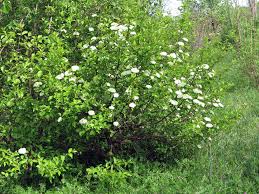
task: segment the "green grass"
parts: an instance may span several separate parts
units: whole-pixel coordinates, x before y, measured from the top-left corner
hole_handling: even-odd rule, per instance
[[[40,189],[24,188],[22,186],[7,184],[7,186],[0,185],[0,193],[17,193],[21,194],[38,193],[58,194],[109,193],[117,193],[121,194],[136,193],[140,194],[153,193],[159,194],[176,193],[197,193],[195,194],[212,193],[228,194],[235,193],[259,193],[259,116],[259,94],[258,90],[245,72],[245,65],[236,59],[236,53],[228,53],[214,66],[224,82],[229,83],[229,90],[225,95],[223,101],[225,105],[223,112],[218,112],[216,116],[229,115],[228,119],[232,119],[230,115],[239,115],[239,119],[229,128],[222,129],[220,133],[213,137],[211,142],[207,141],[202,143],[202,148],[198,151],[196,155],[189,159],[184,159],[173,165],[167,165],[159,163],[146,163],[137,162],[135,166],[135,171],[137,175],[129,179],[127,183],[123,183],[112,187],[104,184],[99,184],[94,192],[90,190],[90,186],[86,183],[71,179],[65,180],[62,186],[47,190],[43,185]]]

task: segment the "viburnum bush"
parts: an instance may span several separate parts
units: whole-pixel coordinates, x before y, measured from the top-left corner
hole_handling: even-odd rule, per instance
[[[190,42],[188,38],[190,31],[189,21],[162,16],[158,9],[144,0],[141,5],[136,1],[87,1],[79,0],[71,2],[66,0],[41,2],[24,0],[18,6],[14,5],[6,12],[1,13],[3,17],[0,32],[0,155],[0,167],[2,175],[9,176],[31,175],[45,177],[52,180],[71,170],[79,163],[86,167],[100,163],[112,156],[143,154],[150,159],[162,159],[166,156],[181,152],[181,147],[196,146],[201,139],[210,135],[217,127],[213,120],[213,109],[223,107],[211,86],[214,74],[210,64],[193,64],[190,49]]]

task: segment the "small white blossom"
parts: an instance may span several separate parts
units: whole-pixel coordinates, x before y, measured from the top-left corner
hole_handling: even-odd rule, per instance
[[[133,98],[134,100],[138,100],[140,98],[138,96],[134,96]]]
[[[176,80],[173,82],[177,85],[181,84],[182,83],[181,80]]]
[[[42,85],[42,82],[35,82],[33,86],[34,87],[38,87]]]
[[[82,48],[85,49],[89,47],[89,45],[88,44],[84,44]]]
[[[56,79],[61,80],[64,78],[64,73],[62,73],[58,75],[57,74]]]
[[[75,65],[71,67],[72,71],[77,71],[81,68],[79,66]]]
[[[196,88],[192,90],[194,91],[193,92],[197,94],[202,94],[202,91],[200,89]]]
[[[209,70],[209,65],[208,64],[204,64],[203,63],[202,68],[207,70],[208,68]]]
[[[153,87],[150,85],[146,85],[146,88],[151,89]]]
[[[167,52],[161,52],[160,55],[163,56],[167,56]]]
[[[88,124],[86,123],[88,122],[87,119],[83,118],[78,122],[82,125]]]
[[[131,108],[133,108],[137,105],[133,102],[129,104],[130,109]]]
[[[91,40],[94,41],[98,38],[96,37],[92,37]]]
[[[170,102],[172,105],[177,106],[178,104],[179,103],[175,100],[172,100],[171,98]]]
[[[88,29],[91,33],[92,31],[93,33],[94,29],[93,27],[89,27]]]
[[[76,31],[76,32],[73,33],[74,36],[79,36],[80,34],[80,33]]]
[[[71,76],[72,74],[72,72],[68,71],[67,71],[63,74],[66,76]]]
[[[219,107],[219,104],[217,103],[213,103],[214,108],[215,107]]]
[[[88,114],[91,116],[95,115],[95,111],[91,110],[90,111],[89,109]]]
[[[63,120],[62,117],[59,117],[57,120],[58,123],[62,121]]]
[[[135,67],[131,69],[131,72],[135,73],[139,73],[139,69]]]
[[[90,16],[94,17],[97,17],[97,14],[93,14]]]
[[[153,60],[149,62],[152,64],[156,64],[156,61]]]
[[[213,72],[209,72],[208,75],[210,78],[214,77],[214,73]]]
[[[182,42],[178,42],[176,43],[180,46],[184,46],[184,43]]]
[[[211,123],[207,123],[206,126],[208,128],[212,128],[213,126]]]
[[[119,96],[119,94],[118,93],[114,93],[113,96],[114,98],[118,98]]]
[[[201,145],[197,145],[197,146],[200,150],[202,147]]]
[[[113,88],[109,88],[108,91],[112,93],[116,93],[116,90]]]
[[[211,122],[211,119],[208,117],[204,117],[204,120],[208,122]]]
[[[119,125],[119,122],[115,121],[114,123],[113,121],[113,125],[116,127],[120,126]]]
[[[136,32],[134,31],[129,33],[131,34],[129,35],[136,35]]]
[[[171,57],[174,59],[178,58],[177,57],[176,53],[172,53],[168,56]]]
[[[26,148],[20,148],[18,151],[19,154],[23,155],[27,153],[27,152]]]
[[[98,49],[94,46],[90,46],[90,48],[93,52],[94,51]]]
[[[112,105],[110,106],[109,107],[110,110],[114,110],[116,108]]]
[[[184,37],[185,38],[181,38],[186,42],[188,42],[188,39]]]
[[[76,82],[77,77],[76,79],[76,77],[73,77],[69,78],[69,81],[72,82]]]

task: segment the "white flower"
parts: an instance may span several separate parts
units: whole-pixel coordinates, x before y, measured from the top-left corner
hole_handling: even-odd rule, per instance
[[[57,120],[58,123],[62,121],[62,117],[59,117]]]
[[[201,145],[197,145],[197,146],[200,150],[202,147]]]
[[[68,71],[67,71],[63,74],[66,76],[71,76],[72,74],[72,72]]]
[[[115,121],[114,123],[113,121],[113,125],[116,127],[119,126],[119,122]]]
[[[182,83],[181,80],[176,80],[173,82],[177,85],[181,84]]]
[[[176,43],[180,46],[184,46],[184,43],[182,42],[178,42]]]
[[[225,106],[221,103],[218,103],[218,105],[222,108]]]
[[[171,98],[170,102],[172,105],[177,106],[178,104],[179,103],[175,100],[172,100]]]
[[[137,105],[133,102],[129,104],[130,109],[131,108],[133,108]]]
[[[163,56],[167,56],[167,52],[161,52],[160,55]]]
[[[26,148],[20,148],[18,151],[18,153],[22,155],[27,153],[27,152]]]
[[[83,118],[78,122],[82,125],[88,124],[86,123],[88,122],[87,119]]]
[[[34,87],[38,87],[42,85],[42,82],[35,82],[33,86]]]
[[[202,68],[207,70],[208,68],[209,70],[209,65],[208,64],[204,64],[203,63]]]
[[[82,79],[78,80],[78,83],[84,83],[84,81],[85,80]]]
[[[188,42],[188,39],[186,38],[181,38],[186,42]]]
[[[207,123],[206,126],[208,128],[212,128],[213,126],[211,123]]]
[[[80,33],[76,31],[76,32],[73,33],[74,36],[79,36],[80,34]]]
[[[197,99],[194,99],[193,101],[194,103],[199,105],[203,107],[205,106],[205,103],[202,102]]]
[[[178,95],[183,95],[182,91],[181,90],[177,90],[175,93]]]
[[[94,51],[98,49],[94,46],[90,46],[90,48],[93,52]]]
[[[153,87],[150,85],[146,85],[146,88],[151,89]]]
[[[131,34],[129,35],[136,35],[136,32],[134,31],[129,33]]]
[[[76,82],[76,77],[72,77],[68,80],[71,82]]]
[[[71,67],[72,71],[76,71],[80,69],[79,66],[74,65],[74,66]]]
[[[187,94],[183,94],[182,97],[184,99],[192,99],[192,97],[191,96]]]
[[[152,64],[156,64],[156,61],[153,60],[149,62]]]
[[[118,93],[114,93],[113,96],[114,98],[118,98],[119,96],[119,94]]]
[[[88,44],[84,44],[82,48],[85,49],[89,47],[89,45]]]
[[[214,77],[214,73],[213,72],[209,72],[208,74],[210,78]]]
[[[93,32],[94,30],[94,28],[92,27],[90,27],[88,28],[90,32]]]
[[[112,105],[110,106],[109,107],[110,110],[114,110],[116,108]]]
[[[217,103],[213,103],[213,106],[218,107],[219,107],[219,104]]]
[[[93,14],[90,16],[94,17],[97,17],[97,14]]]
[[[211,119],[208,117],[204,117],[204,120],[208,122],[211,122]]]
[[[168,56],[173,58],[176,59],[177,57],[176,53],[172,53]]]
[[[210,137],[207,138],[209,139],[207,140],[212,141],[212,138]]]
[[[179,52],[182,53],[183,53],[183,50],[180,49]]]
[[[155,74],[157,78],[160,78],[162,76],[158,73]]]
[[[133,98],[134,100],[138,100],[140,98],[138,96],[134,96]]]
[[[202,94],[202,91],[200,89],[196,88],[192,90],[194,91],[193,92],[197,94]]]
[[[109,88],[108,91],[112,93],[116,93],[116,90],[113,88]]]
[[[195,75],[195,72],[190,72],[190,75],[193,76]]]
[[[91,110],[90,111],[89,109],[88,114],[91,116],[95,115],[95,111]]]
[[[135,67],[131,69],[131,72],[135,73],[139,73],[139,69]]]
[[[93,41],[97,39],[97,37],[92,37],[91,40]]]
[[[57,74],[56,79],[61,80],[64,78],[64,73],[62,73],[58,75]]]

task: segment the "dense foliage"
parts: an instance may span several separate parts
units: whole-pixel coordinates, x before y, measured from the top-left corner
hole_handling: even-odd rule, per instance
[[[1,174],[6,177],[18,177],[26,181],[57,180],[66,174],[88,174],[89,180],[98,177],[109,179],[115,175],[115,179],[125,179],[131,175],[128,171],[132,162],[112,157],[136,156],[152,160],[176,159],[193,150],[202,139],[206,140],[217,128],[217,124],[213,122],[214,108],[224,107],[217,96],[218,91],[212,88],[212,80],[215,74],[212,68],[213,64],[200,64],[194,61],[191,54],[191,25],[187,14],[178,19],[163,16],[160,8],[146,1],[126,1],[122,0],[110,1],[86,1],[82,0],[72,1],[63,0],[57,1],[44,1],[5,1],[1,8],[0,41],[0,157]],[[101,163],[110,158],[114,159],[105,166]]]

